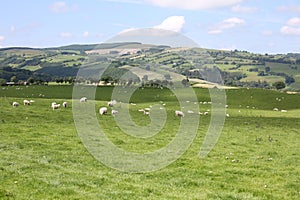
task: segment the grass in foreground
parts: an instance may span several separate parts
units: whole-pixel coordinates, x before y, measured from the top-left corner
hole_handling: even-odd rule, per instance
[[[77,135],[73,120],[71,107],[64,109],[52,111],[50,105],[52,101],[62,101],[66,99],[66,88],[62,87],[61,98],[40,98],[32,97],[35,101],[32,106],[14,108],[8,103],[16,100],[20,102],[24,98],[12,97],[0,97],[0,192],[0,199],[300,199],[300,180],[299,127],[300,99],[298,95],[289,95],[276,92],[260,90],[233,90],[227,91],[229,119],[227,117],[224,128],[218,143],[206,158],[199,158],[198,154],[209,124],[209,116],[201,116],[197,135],[188,151],[179,159],[167,167],[151,173],[125,173],[106,167],[93,158],[85,148]],[[180,121],[171,114],[178,105],[174,100],[165,98],[166,108],[170,115],[165,132],[145,141],[134,139],[121,133],[115,126],[108,126],[113,120],[112,116],[97,116],[109,138],[118,146],[136,152],[152,151],[166,144],[173,136],[173,130]],[[139,91],[140,102],[133,98],[138,107],[131,107],[132,115],[136,123],[147,124],[149,120],[135,109],[155,104],[150,99],[149,92]],[[207,90],[196,89],[200,101],[207,101]],[[284,108],[289,111],[285,113],[272,111],[274,107]],[[106,105],[106,100],[98,100],[96,106]],[[161,95],[170,93],[164,90],[158,90]],[[103,89],[101,93],[105,96],[109,90]],[[200,109],[210,109],[200,104]],[[44,93],[52,93],[51,88]],[[60,88],[54,88],[57,93]],[[281,101],[275,100],[280,97]]]

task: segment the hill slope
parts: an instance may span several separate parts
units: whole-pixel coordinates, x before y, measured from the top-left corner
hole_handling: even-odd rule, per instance
[[[300,90],[300,54],[293,53],[272,55],[264,54],[255,54],[244,51],[230,51],[194,48],[173,48],[166,46],[159,46],[130,42],[132,43],[112,43],[80,45],[73,45],[40,49],[17,47],[0,49],[0,77],[4,83],[4,80],[16,82],[21,81],[42,82],[47,81],[70,80],[75,78],[80,67],[88,65],[92,69],[95,76],[87,77],[91,81],[97,82],[100,78],[96,75],[99,70],[103,72],[108,65],[110,67],[105,71],[103,79],[110,81],[119,82],[125,72],[132,73],[127,80],[122,80],[127,83],[130,78],[137,82],[142,81],[148,81],[147,73],[141,75],[140,71],[153,71],[157,70],[167,80],[172,81],[170,74],[175,73],[182,77],[207,80],[207,74],[213,72],[211,70],[220,69],[224,83],[229,86],[259,87],[270,88],[274,82],[284,81],[290,90]],[[162,79],[158,76],[150,79]],[[131,66],[126,68],[122,67],[123,65]]]

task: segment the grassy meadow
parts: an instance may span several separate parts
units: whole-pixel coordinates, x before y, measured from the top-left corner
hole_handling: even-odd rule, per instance
[[[210,116],[201,115],[197,134],[190,147],[180,158],[167,167],[149,173],[128,173],[109,168],[98,161],[89,153],[78,136],[73,118],[72,107],[72,86],[62,85],[56,86],[0,87],[0,199],[242,199],[300,199],[300,155],[299,151],[300,133],[300,95],[260,89],[248,89],[226,90],[229,117],[226,118],[222,133],[216,145],[207,157],[201,158],[198,155],[210,123]],[[142,126],[150,123],[149,116],[142,115],[138,110],[152,105],[165,103],[164,107],[167,114],[167,120],[161,132],[154,136],[146,139],[132,137],[122,132],[115,123],[112,115],[100,116],[97,111],[100,106],[106,106],[112,91],[112,87],[98,87],[95,97],[95,102],[88,100],[87,104],[95,103],[97,120],[108,137],[115,145],[128,151],[140,153],[152,152],[167,145],[175,135],[180,124],[180,118],[174,116],[174,110],[179,109],[179,105],[173,93],[166,89],[145,88],[137,90],[129,100],[137,105],[129,105],[131,117],[134,122]],[[211,101],[208,89],[194,88],[198,100],[199,110],[203,112],[211,109],[211,105],[202,103]],[[49,105],[54,101],[61,104],[64,100],[69,103],[69,107],[53,111]],[[31,106],[22,106],[23,99],[34,100]],[[20,102],[20,106],[14,109],[11,104],[14,101]],[[91,87],[82,87],[86,91],[90,91]],[[276,107],[280,111],[272,111]],[[88,99],[92,98],[86,92]]]

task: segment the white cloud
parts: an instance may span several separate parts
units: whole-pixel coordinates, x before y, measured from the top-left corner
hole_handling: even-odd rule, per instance
[[[89,32],[88,31],[84,31],[86,32],[83,32],[83,37],[88,37],[89,36]]]
[[[280,31],[282,34],[287,35],[296,35],[300,36],[300,27],[293,27],[287,26],[283,26]]]
[[[168,30],[176,32],[180,32],[182,29],[185,23],[185,19],[184,16],[171,16],[167,18],[162,22],[162,23],[153,27],[154,28]]]
[[[277,7],[277,10],[283,12],[295,12],[299,13],[300,11],[300,6],[281,6]]]
[[[10,28],[10,32],[15,32],[16,29],[15,26],[12,25]]]
[[[264,30],[266,31],[262,31],[262,35],[266,36],[270,36],[273,35],[273,31],[269,30]]]
[[[289,19],[286,23],[280,30],[281,34],[286,35],[293,35],[300,36],[300,18],[295,17],[290,19]]]
[[[60,35],[60,37],[65,38],[71,38],[72,36],[72,34],[68,32],[61,32]]]
[[[70,6],[65,3],[66,2],[61,1],[60,2],[56,2],[50,5],[49,8],[52,12],[59,13],[65,13],[71,11],[75,11],[79,8],[77,7],[79,6],[75,5]]]
[[[0,42],[1,42],[6,38],[4,36],[0,36]]]
[[[286,25],[291,26],[300,26],[300,18],[296,17],[289,19],[286,23]]]
[[[223,32],[224,30],[229,29],[230,29],[245,25],[245,21],[243,19],[237,18],[229,18],[223,21],[218,24],[207,33],[212,34],[219,34]]]
[[[181,9],[192,10],[200,10],[217,8],[229,6],[232,6],[242,2],[246,0],[144,0],[145,2],[156,6],[163,7],[168,7]]]
[[[253,13],[258,11],[259,9],[255,7],[245,7],[238,5],[234,6],[230,9],[234,12],[247,13]]]

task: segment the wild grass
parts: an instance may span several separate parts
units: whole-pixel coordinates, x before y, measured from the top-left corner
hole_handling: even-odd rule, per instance
[[[179,159],[163,169],[148,173],[125,173],[110,168],[97,161],[86,149],[77,134],[73,119],[72,108],[72,86],[52,86],[36,87],[31,86],[22,90],[12,87],[0,88],[0,199],[7,199],[260,199],[300,199],[300,179],[299,128],[300,98],[299,94],[291,95],[274,91],[255,89],[226,90],[229,117],[227,117],[222,133],[215,148],[205,158],[199,158],[198,154],[208,128],[211,116],[201,116],[197,134],[191,146]],[[174,117],[174,110],[178,108],[178,102],[171,92],[167,90],[145,88],[134,93],[131,100],[136,106],[130,105],[131,116],[135,122],[141,125],[145,125],[150,122],[149,118],[136,110],[164,101],[168,116],[166,125],[160,133],[151,138],[145,139],[134,138],[123,133],[114,123],[114,119],[111,115],[101,116],[97,115],[97,119],[109,139],[120,148],[135,152],[149,152],[163,147],[174,137],[174,133],[179,125],[181,119]],[[105,106],[110,97],[112,87],[102,87],[97,89],[95,107]],[[67,100],[70,107],[54,111],[49,107],[52,101],[61,102]],[[20,102],[27,97],[36,101],[30,106],[21,106],[14,108],[9,104],[14,101]],[[195,89],[199,101],[210,101],[209,92],[205,89]],[[211,109],[209,105],[199,104],[200,110]],[[280,109],[287,109],[287,113],[273,111],[274,106]],[[37,97],[41,92],[46,97]]]

